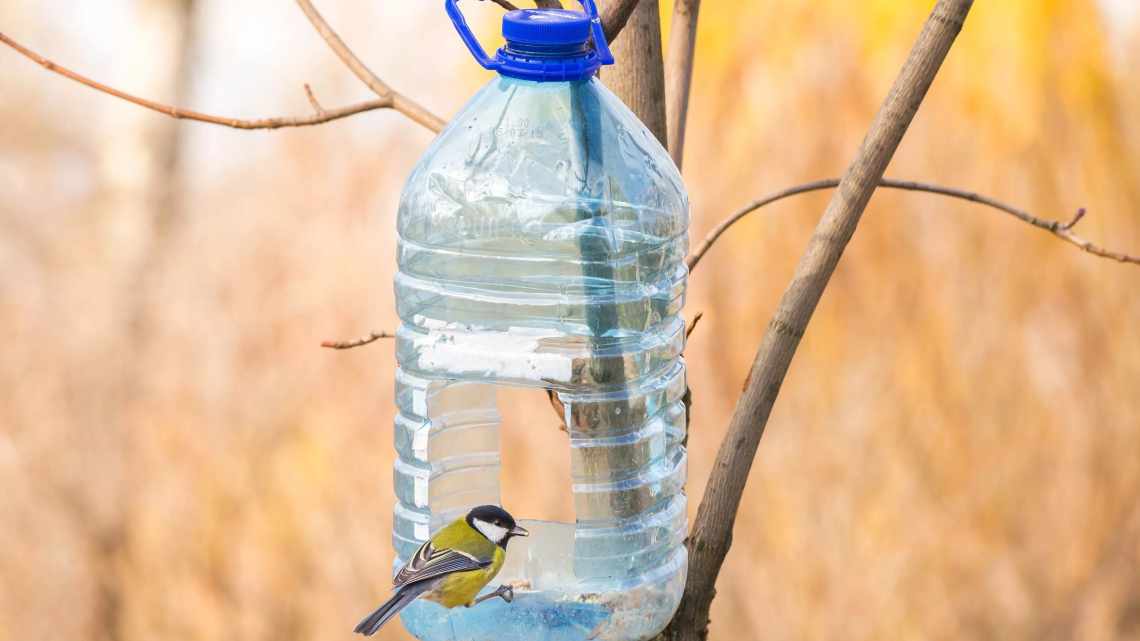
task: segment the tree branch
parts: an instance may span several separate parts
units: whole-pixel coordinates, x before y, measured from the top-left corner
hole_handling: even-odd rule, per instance
[[[686,343],[702,318],[703,318],[703,311],[698,311],[693,317],[689,323],[687,328],[685,334]]]
[[[351,51],[339,36],[329,25],[309,0],[295,0],[310,22],[332,50],[351,71],[360,80],[382,99],[390,101],[390,107],[436,133],[442,130],[446,122],[423,107],[395,90],[376,75]]]
[[[91,79],[58,64],[36,53],[0,32],[0,41],[47,70],[101,92],[177,119],[185,119],[244,130],[271,129],[317,125],[368,111],[394,107],[390,99],[371,100],[331,110],[319,109],[314,115],[305,117],[283,117],[256,119],[241,119],[207,114],[160,103],[129,94]],[[312,102],[316,100],[305,86]]]
[[[366,345],[381,339],[395,338],[395,335],[386,331],[372,332],[365,336],[354,340],[340,341],[322,341],[321,347],[339,350],[350,349]]]
[[[695,46],[700,0],[675,0],[671,31],[666,58],[665,79],[667,134],[669,152],[678,168],[682,165],[685,134],[694,61]]]
[[[761,343],[751,371],[717,455],[689,540],[689,571],[681,606],[663,636],[678,641],[701,641],[707,637],[709,611],[718,573],[731,544],[732,531],[749,472],[767,421],[798,344],[830,278],[868,202],[972,7],[972,0],[938,0],[910,54],[817,227]]]
[[[877,186],[884,188],[931,193],[969,201],[997,209],[1066,241],[1091,254],[1125,263],[1140,264],[1140,257],[1108,250],[1092,243],[1071,232],[1072,228],[1085,216],[1086,210],[1082,208],[1067,222],[1040,218],[1027,212],[984,195],[973,192],[926,183],[882,178]],[[794,186],[769,194],[743,207],[714,227],[698,247],[685,261],[691,272],[718,239],[731,227],[749,214],[767,205],[789,197],[809,192],[835,188],[841,183],[839,179],[832,178],[815,181]]]
[[[611,0],[608,4],[600,10],[603,27],[607,42],[612,44],[626,25],[635,8],[637,7],[639,0]]]

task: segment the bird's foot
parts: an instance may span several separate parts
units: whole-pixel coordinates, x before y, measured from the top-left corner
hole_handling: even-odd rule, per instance
[[[471,605],[476,605],[484,601],[498,597],[509,603],[513,601],[514,596],[512,587],[508,585],[500,585],[495,591],[479,597]]]

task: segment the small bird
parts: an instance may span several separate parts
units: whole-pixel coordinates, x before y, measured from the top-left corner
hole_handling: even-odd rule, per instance
[[[365,617],[353,631],[370,637],[400,611],[418,597],[429,599],[449,608],[460,606],[470,607],[487,599],[500,597],[509,603],[514,597],[510,586],[501,586],[495,591],[477,599],[478,592],[496,576],[504,562],[506,546],[512,537],[530,535],[527,530],[517,525],[512,516],[500,507],[491,504],[472,508],[465,517],[456,520],[440,530],[421,546],[393,580],[394,596]]]

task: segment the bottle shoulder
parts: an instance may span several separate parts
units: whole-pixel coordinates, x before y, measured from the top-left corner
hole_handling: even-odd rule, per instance
[[[602,218],[612,227],[666,240],[684,233],[688,225],[688,200],[680,174],[665,149],[628,108],[596,79],[574,82],[540,83],[497,77],[472,98],[426,152],[406,183],[400,202],[399,229],[401,236],[421,243],[446,244],[448,229],[461,241],[466,234],[557,235],[556,227]]]

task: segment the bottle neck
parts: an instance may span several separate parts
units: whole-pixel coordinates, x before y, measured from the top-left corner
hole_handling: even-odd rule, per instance
[[[501,49],[500,53],[514,56],[538,58],[565,58],[570,59],[585,58],[591,52],[585,43],[561,44],[536,44],[508,41],[505,47]]]
[[[515,41],[510,41],[496,53],[497,69],[502,76],[541,82],[554,82],[584,80],[594,76],[600,66],[600,61],[596,52],[585,43],[555,44],[534,44]]]

